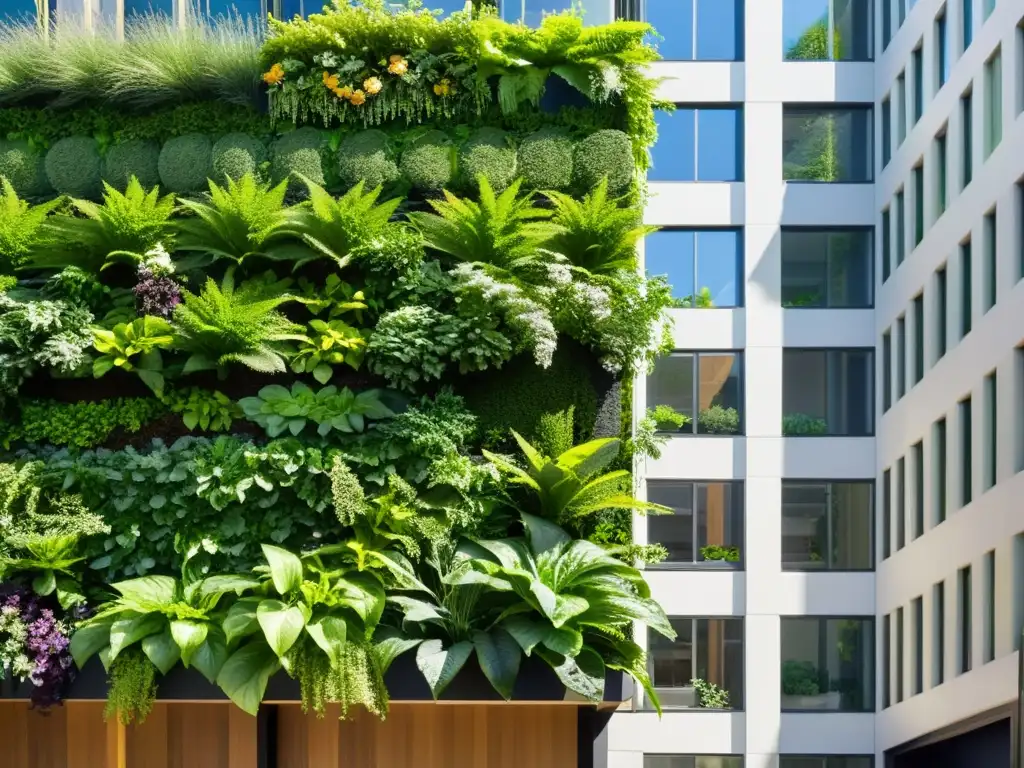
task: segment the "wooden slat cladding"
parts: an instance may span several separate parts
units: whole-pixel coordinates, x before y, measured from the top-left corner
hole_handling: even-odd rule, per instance
[[[324,719],[304,715],[297,705],[281,705],[278,714],[278,768],[523,768],[571,768],[577,765],[577,708],[563,705],[482,705],[393,704],[387,719],[383,722],[360,710],[350,714],[350,720],[339,722],[337,708],[329,708]]]
[[[70,703],[47,712],[33,711],[24,702],[0,702],[0,765],[4,768],[123,768],[119,764],[117,724],[103,722],[103,703],[91,702]]]

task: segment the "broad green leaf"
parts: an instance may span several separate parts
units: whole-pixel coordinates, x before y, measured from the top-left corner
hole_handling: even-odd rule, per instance
[[[341,604],[346,605],[354,610],[362,619],[366,628],[370,631],[377,624],[383,611],[385,603],[385,591],[377,578],[367,573],[352,573],[338,579],[334,586],[334,590],[339,595]]]
[[[175,579],[167,576],[152,575],[112,584],[111,587],[121,594],[125,606],[140,613],[164,610],[177,600],[177,583]]]
[[[195,652],[206,639],[208,632],[208,625],[204,622],[188,620],[175,620],[170,622],[170,631],[181,652],[181,659],[184,666],[188,668]]]
[[[256,613],[260,600],[256,598],[247,598],[234,603],[229,610],[223,625],[227,643],[231,645],[235,640],[260,631]]]
[[[342,618],[331,616],[325,616],[306,624],[305,629],[317,645],[329,657],[332,668],[340,669],[344,660],[347,624]]]
[[[443,580],[445,584],[454,586],[475,585],[485,586],[498,591],[513,591],[513,585],[506,580],[477,571],[470,568],[462,568],[452,573],[449,573]]]
[[[574,657],[578,655],[583,645],[583,636],[579,631],[565,626],[558,628],[551,627],[542,642],[545,647],[564,656]]]
[[[534,648],[545,639],[552,629],[549,623],[545,621],[539,621],[533,617],[521,615],[514,615],[504,619],[501,625],[518,644],[526,655],[530,656]]]
[[[266,599],[261,601],[257,609],[257,619],[269,646],[279,657],[283,657],[292,647],[300,635],[306,622],[305,616],[300,608],[296,606],[289,606],[280,601],[272,599]]]
[[[536,555],[551,550],[560,545],[568,544],[572,539],[563,529],[548,520],[526,513],[520,513],[531,549]]]
[[[57,589],[57,581],[53,570],[46,569],[38,576],[33,579],[32,584],[32,589],[37,595],[44,596],[52,594]]]
[[[584,479],[606,467],[618,454],[620,446],[620,440],[616,438],[604,438],[589,441],[581,445],[573,447],[559,456],[556,461],[559,466],[572,471],[579,477]]]
[[[262,700],[270,677],[280,669],[280,662],[276,654],[263,642],[258,640],[246,644],[234,653],[224,662],[216,681],[225,694],[241,709],[251,715],[255,716]]]
[[[85,602],[86,598],[78,581],[69,577],[57,577],[56,582],[58,601],[63,609],[69,610],[74,606]]]
[[[202,580],[198,593],[200,597],[207,597],[220,596],[232,591],[240,596],[245,590],[254,589],[261,584],[258,580],[243,576],[233,575],[214,575]]]
[[[534,472],[539,472],[547,462],[543,456],[521,435],[516,430],[510,430],[513,436]]]
[[[507,700],[511,699],[521,657],[520,647],[510,634],[499,627],[489,632],[476,631],[473,636],[473,643],[481,669],[497,692]]]
[[[392,604],[400,606],[404,614],[403,623],[409,623],[430,622],[438,624],[444,624],[446,620],[442,612],[445,608],[426,601],[399,595],[395,595],[387,598]]]
[[[427,682],[435,699],[437,699],[462,668],[473,652],[474,647],[470,642],[462,641],[444,648],[441,640],[433,639],[424,641],[418,648],[416,657],[417,665]]]
[[[605,666],[599,655],[591,649],[585,648],[574,658],[563,656],[540,646],[536,653],[550,665],[565,687],[591,701],[600,701],[604,695]]]
[[[167,625],[167,620],[162,614],[150,613],[134,618],[114,621],[110,628],[110,660],[113,661],[122,650],[150,635],[163,631]]]
[[[295,555],[287,550],[270,545],[262,545],[264,555],[268,563],[272,580],[275,588],[279,594],[285,595],[299,588],[302,581],[302,567],[301,560]]]
[[[89,658],[109,645],[110,629],[114,619],[110,618],[93,624],[83,624],[71,635],[70,651],[77,667],[81,670]]]
[[[171,634],[170,627],[161,632],[144,638],[141,645],[143,651],[147,657],[160,672],[161,674],[166,675],[182,657],[177,643]]]
[[[373,651],[382,675],[386,673],[391,664],[402,654],[424,642],[420,639],[411,639],[395,636],[386,638],[375,643],[373,647]]]
[[[223,634],[215,629],[211,628],[204,642],[196,651],[192,659],[192,665],[211,683],[215,682],[228,656],[228,651]]]

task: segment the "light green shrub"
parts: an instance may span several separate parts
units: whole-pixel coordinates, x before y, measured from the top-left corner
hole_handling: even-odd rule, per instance
[[[439,130],[431,130],[416,139],[403,151],[400,162],[400,170],[414,188],[424,191],[438,191],[450,185],[454,170],[454,153],[452,144],[446,134]]]
[[[324,185],[325,181],[322,162],[322,153],[323,139],[320,131],[312,127],[304,127],[284,134],[271,145],[271,173],[272,181],[275,185],[286,179],[291,179],[290,186],[296,189],[305,189],[305,185],[300,180],[293,178],[293,174],[300,174],[320,185]]]
[[[21,197],[32,197],[46,194],[50,189],[44,170],[42,157],[33,151],[27,141],[0,141],[0,176],[8,179]]]
[[[170,139],[164,144],[159,157],[158,165],[161,184],[167,191],[182,194],[205,190],[209,179],[213,176],[212,159],[212,145],[210,139],[203,134],[193,133]]]
[[[472,189],[477,189],[477,176],[481,174],[486,176],[495,192],[503,191],[516,177],[516,151],[511,147],[506,132],[496,128],[485,127],[478,130],[468,140],[459,151],[459,170],[461,182]]]
[[[399,171],[389,148],[386,135],[381,131],[373,129],[354,134],[343,140],[337,151],[339,179],[343,187],[350,188],[362,180],[365,189],[373,189],[399,179]]]
[[[160,153],[160,147],[153,142],[133,139],[110,147],[103,160],[102,179],[118,190],[125,190],[132,176],[136,177],[145,189],[150,189],[159,184],[160,178],[158,165]]]
[[[560,190],[568,188],[572,184],[573,172],[573,144],[570,138],[562,131],[552,128],[544,128],[525,138],[518,151],[518,172],[528,188]]]
[[[240,133],[231,133],[224,136],[212,146],[212,163],[215,181],[223,183],[225,176],[236,181],[248,173],[257,174],[267,157],[266,148],[262,142],[248,134]]]
[[[617,130],[608,129],[599,131],[582,140],[576,145],[574,153],[574,181],[582,190],[589,190],[598,184],[602,178],[607,177],[609,192],[619,193],[625,190],[633,179],[634,167],[631,142],[626,134]]]
[[[98,198],[101,193],[101,158],[96,140],[91,137],[81,136],[71,136],[57,141],[49,150],[45,159],[45,171],[50,184],[57,192],[79,198]]]

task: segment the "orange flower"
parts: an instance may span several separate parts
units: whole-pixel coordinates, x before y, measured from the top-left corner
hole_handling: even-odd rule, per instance
[[[366,92],[372,95],[378,93],[382,88],[382,83],[380,79],[376,77],[370,77],[363,82],[363,86]]]
[[[328,90],[334,91],[339,86],[339,79],[337,75],[331,75],[328,71],[323,71],[323,83]]]
[[[439,96],[446,96],[450,94],[451,90],[451,85],[449,80],[446,78],[440,81],[433,86],[434,93]]]
[[[350,103],[357,106],[362,104],[366,101],[366,97],[363,91],[359,89],[355,89],[351,94],[349,98]]]
[[[278,85],[284,80],[285,74],[283,67],[279,62],[272,65],[269,71],[263,74],[262,78],[265,83],[269,85]]]
[[[390,62],[387,70],[392,74],[397,75],[404,75],[408,69],[408,63],[406,59],[398,54],[390,56]]]
[[[338,98],[347,99],[352,98],[353,90],[350,86],[346,85],[339,88],[335,89],[334,93]]]

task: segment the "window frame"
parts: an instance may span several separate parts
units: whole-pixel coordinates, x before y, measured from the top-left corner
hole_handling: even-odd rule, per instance
[[[697,640],[698,634],[696,622],[717,620],[737,622],[740,628],[742,650],[745,656],[747,643],[746,616],[724,615],[691,615],[669,614],[667,618],[670,624],[674,621],[690,621],[693,652],[691,660],[691,672],[696,676],[697,668],[697,661],[700,657]],[[739,668],[741,690],[740,697],[741,706],[731,706],[727,709],[712,709],[699,706],[691,707],[667,707],[662,703],[663,710],[674,712],[704,712],[719,713],[746,712],[746,687],[747,679],[745,657]],[[652,688],[657,692],[664,690],[681,690],[691,686],[670,687],[657,685],[654,676],[654,655],[651,651],[650,637],[654,630],[648,627],[645,638],[646,642],[647,668]],[[645,695],[641,692],[640,696],[634,698],[633,712],[653,711]],[[723,655],[726,642],[723,623]],[[732,691],[726,691],[732,700],[733,695]],[[678,638],[670,642],[678,643]]]
[[[874,17],[875,5],[875,0],[868,0],[864,5],[868,17],[862,21],[867,31],[866,40],[868,52],[866,58],[835,58],[835,8],[836,0],[821,0],[828,4],[825,10],[826,28],[826,48],[828,49],[826,58],[787,58],[788,49],[783,37],[782,54],[783,61],[787,63],[794,62],[826,62],[839,63],[843,62],[854,63],[875,62],[874,37],[875,21]],[[787,0],[782,0],[782,14],[785,21],[786,5]],[[806,34],[812,27],[808,27],[801,35]],[[817,26],[817,21],[811,26]]]
[[[801,485],[805,486],[826,485],[867,485],[869,492],[868,497],[870,502],[869,515],[868,536],[869,540],[868,555],[869,565],[862,568],[812,568],[790,567],[783,561],[781,567],[783,573],[862,573],[873,572],[877,570],[874,554],[876,545],[875,536],[875,527],[877,523],[875,507],[876,482],[874,478],[857,479],[809,478],[796,478],[784,477],[781,482],[780,511],[780,519],[785,519],[785,504],[784,491],[788,485]]]
[[[789,614],[780,616],[780,671],[784,660],[782,657],[784,652],[782,640],[781,624],[788,620],[817,621],[820,625],[829,621],[856,621],[868,624],[868,630],[864,633],[868,640],[864,646],[870,658],[871,671],[866,679],[870,684],[871,692],[870,701],[861,709],[840,709],[836,710],[814,709],[796,709],[780,707],[781,714],[797,713],[845,715],[854,714],[875,714],[878,697],[877,673],[878,665],[876,645],[877,639],[877,615],[851,615],[833,614],[797,615]]]
[[[700,767],[697,763],[697,759],[704,758],[722,759],[733,758],[739,759],[738,768],[743,768],[745,761],[745,755],[741,754],[731,754],[703,753],[699,754],[687,753],[683,754],[675,753],[663,753],[659,752],[651,753],[644,752],[642,755],[643,759],[642,768],[647,768],[646,758],[650,757],[655,758],[662,758],[666,757],[671,758],[677,757],[682,758],[693,758],[695,766]],[[675,711],[686,711],[684,710],[672,710]]]
[[[828,184],[872,185],[876,180],[874,161],[875,154],[874,141],[874,102],[783,102],[782,107],[782,184],[794,184],[805,185]],[[853,113],[864,112],[869,115],[867,138],[870,145],[864,154],[866,161],[867,179],[829,181],[816,179],[787,179],[785,172],[785,129],[787,116],[795,112],[815,116],[822,117],[827,113],[840,113],[845,111]]]
[[[741,572],[745,571],[746,528],[746,494],[745,481],[741,479],[725,480],[650,478],[645,478],[645,487],[649,501],[651,484],[685,484],[690,486],[691,493],[693,548],[694,559],[690,561],[664,561],[646,565],[646,569],[662,571],[730,571]],[[698,535],[697,486],[719,484],[739,488],[739,511],[742,534],[739,546],[740,558],[737,562],[697,560],[701,547]],[[663,517],[675,517],[674,513]],[[719,565],[709,565],[709,563],[719,563]],[[736,511],[730,508],[730,512]]]
[[[648,170],[648,181],[656,183],[677,184],[681,183],[692,184],[733,184],[745,182],[745,102],[673,102],[675,110],[671,113],[656,109],[655,114],[674,115],[678,116],[684,111],[693,111],[693,179],[669,179],[653,178]],[[737,134],[735,138],[736,148],[735,164],[736,172],[734,179],[700,179],[700,136],[699,123],[701,111],[732,112],[736,115]],[[651,171],[657,167],[653,154],[657,151],[658,141],[650,148],[651,156]],[[680,143],[674,142],[677,149]]]
[[[830,762],[835,758],[839,758],[843,759],[850,758],[865,760],[870,760],[868,764],[870,768],[874,768],[874,755],[870,754],[808,754],[798,753],[783,754],[779,753],[779,768],[786,768],[784,761],[788,758],[792,758],[805,760],[814,759],[819,759],[823,761],[819,768],[832,768]],[[843,766],[840,768],[847,768]]]
[[[813,226],[789,226],[781,225],[780,230],[780,278],[785,261],[785,253],[784,242],[786,233],[807,234],[846,234],[850,233],[867,234],[867,247],[868,251],[866,264],[868,301],[865,305],[843,306],[833,306],[828,303],[821,306],[782,306],[787,310],[824,310],[828,309],[849,310],[873,310],[875,306],[875,256],[874,252],[876,236],[874,225],[843,226],[839,225]],[[825,261],[827,278],[831,276],[828,268],[831,262]],[[831,286],[830,281],[826,280],[826,294]]]
[[[691,17],[691,57],[683,59],[677,58],[663,58],[664,62],[745,62],[745,13],[747,0],[728,0],[734,4],[734,15],[738,22],[734,31],[734,44],[736,51],[736,57],[731,59],[713,58],[704,58],[697,55],[699,39],[698,21],[700,12],[700,4],[704,2],[721,3],[727,0],[690,0],[692,4]],[[615,0],[614,19],[648,22],[648,6],[652,0]]]
[[[822,438],[841,439],[874,438],[877,433],[877,429],[875,416],[876,410],[874,384],[876,380],[876,350],[875,346],[853,347],[848,346],[840,347],[801,347],[782,347],[783,401],[785,400],[785,374],[787,353],[837,353],[850,352],[867,353],[871,367],[866,395],[868,400],[866,421],[868,425],[868,431],[864,434],[836,434],[832,433],[800,435],[782,435],[784,439],[799,438]],[[784,403],[782,410],[784,419],[786,414]],[[826,409],[831,403],[826,399]],[[826,398],[828,393],[826,384]]]
[[[736,285],[737,303],[733,305],[716,306],[702,309],[722,309],[727,310],[743,308],[745,304],[745,282],[744,275],[745,253],[745,234],[743,226],[724,226],[720,227],[710,226],[693,227],[684,225],[667,225],[659,227],[657,231],[651,234],[672,233],[686,233],[693,236],[693,285],[695,294],[699,294],[701,287],[698,280],[699,272],[699,254],[697,244],[697,235],[701,233],[729,233],[737,235],[737,251],[735,261],[735,271],[734,280]],[[650,235],[644,238],[644,272],[650,272],[647,265],[647,245]],[[671,309],[690,310],[698,307],[681,307],[673,306]],[[670,281],[669,286],[674,290],[674,286]],[[673,299],[680,299],[683,297],[673,297]]]
[[[658,430],[658,434],[664,434],[676,437],[732,438],[745,436],[745,360],[744,349],[702,349],[692,350],[675,348],[664,357],[689,355],[694,360],[693,376],[693,414],[687,414],[692,420],[692,431],[666,430]],[[734,359],[734,365],[738,365],[739,395],[740,405],[738,430],[734,433],[698,433],[699,401],[699,360],[701,356],[715,356],[732,355]],[[647,402],[646,406],[649,408],[660,404]],[[650,373],[645,379],[645,384],[649,383]],[[645,388],[645,398],[647,393]]]

